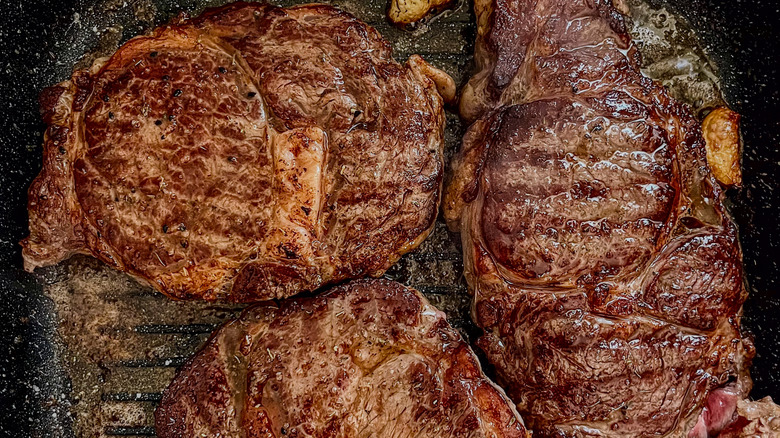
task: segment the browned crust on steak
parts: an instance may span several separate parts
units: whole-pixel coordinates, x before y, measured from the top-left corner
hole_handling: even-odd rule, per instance
[[[496,0],[478,3],[477,65],[482,69],[471,79],[461,98],[461,116],[475,121],[466,134],[443,200],[449,228],[462,232],[465,274],[474,297],[473,318],[485,331],[478,343],[496,369],[499,380],[537,436],[681,436],[692,430],[713,391],[727,384],[741,398],[750,391],[749,363],[754,354],[751,342],[740,333],[741,306],[746,297],[737,232],[722,204],[722,193],[707,167],[700,126],[687,107],[671,99],[664,89],[639,73],[640,58],[625,29],[623,19],[608,0]]]
[[[318,297],[288,300],[278,304],[260,304],[249,309],[241,317],[218,330],[207,343],[180,371],[165,393],[155,415],[157,435],[161,438],[208,436],[366,437],[375,436],[458,437],[526,437],[521,419],[504,393],[485,377],[473,352],[446,320],[444,314],[433,307],[417,291],[387,280],[361,280],[337,287]]]
[[[50,125],[45,134],[44,167],[29,190],[30,236],[22,242],[26,269],[53,264],[77,252],[88,253],[147,282],[172,297],[249,301],[287,296],[347,278],[380,274],[427,236],[436,218],[441,187],[444,114],[437,84],[446,88],[447,78],[416,56],[403,67],[392,59],[390,46],[377,31],[344,12],[321,4],[286,9],[262,4],[234,3],[190,20],[182,19],[126,43],[110,58],[97,61],[89,71],[77,71],[72,79],[47,90],[41,96],[43,119]]]

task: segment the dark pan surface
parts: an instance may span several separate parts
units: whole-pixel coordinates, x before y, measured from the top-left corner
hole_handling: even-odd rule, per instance
[[[5,0],[0,11],[0,93],[4,107],[0,140],[4,154],[0,161],[0,321],[0,436],[72,436],[74,419],[67,414],[89,404],[92,397],[118,409],[116,427],[102,430],[105,435],[152,436],[149,427],[121,428],[128,415],[147,415],[157,401],[160,382],[168,381],[179,362],[207,336],[215,324],[232,314],[233,308],[175,305],[84,257],[36,276],[23,273],[18,241],[26,235],[26,189],[40,168],[42,125],[37,110],[37,96],[42,88],[64,79],[87,50],[107,55],[121,42],[169,19],[180,10],[193,11],[204,5],[223,1],[151,0]],[[776,82],[779,68],[777,42],[780,32],[775,24],[780,15],[775,0],[744,2],[709,0],[677,0],[672,8],[687,17],[699,32],[711,57],[719,65],[726,101],[743,116],[745,188],[729,192],[740,228],[751,295],[745,310],[745,324],[755,333],[758,355],[754,362],[755,398],[771,395],[780,400],[780,277],[777,264],[780,259],[780,200],[775,197],[780,171],[780,89]],[[429,33],[417,36],[394,29],[384,22],[382,0],[342,0],[336,2],[379,28],[395,44],[397,57],[402,60],[415,51],[456,76],[466,74],[473,39],[472,18],[466,7],[432,24]],[[441,226],[430,241],[391,271],[390,276],[421,288],[437,306],[452,314],[462,314],[468,304],[463,293],[458,252]],[[65,336],[116,339],[113,333],[93,333],[104,326],[90,324],[108,315],[134,335],[123,350],[97,343],[84,356],[115,355],[100,358],[100,366],[80,368],[82,375],[67,375],[61,361],[78,360],[78,355],[64,354],[55,342],[57,325],[63,335],[63,321],[55,319],[54,308],[62,308],[64,296],[81,317],[69,320]],[[138,362],[131,358],[135,344],[158,341],[161,352]],[[91,394],[86,389],[92,381],[104,388],[134,386],[134,393],[118,391]],[[448,143],[457,146],[459,127],[456,117],[449,116]],[[51,292],[83,290],[83,300]],[[455,324],[470,331],[466,320],[455,320]],[[424,271],[436,272],[437,278],[427,278]],[[108,32],[90,32],[93,27]],[[128,414],[127,405],[137,410]]]

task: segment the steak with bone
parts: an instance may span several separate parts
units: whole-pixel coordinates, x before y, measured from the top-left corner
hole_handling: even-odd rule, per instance
[[[22,242],[26,269],[57,263],[75,253],[88,253],[149,283],[172,298],[243,301],[283,297],[348,278],[380,274],[427,236],[436,219],[441,186],[444,114],[437,86],[452,90],[452,79],[413,55],[404,66],[393,60],[390,46],[377,31],[348,14],[326,5],[310,5],[286,9],[262,4],[234,3],[189,20],[184,18],[127,42],[115,54],[42,93],[42,111],[47,125],[43,169],[29,190],[30,236]]]
[[[478,342],[535,436],[714,436],[732,420],[738,400],[744,398],[752,385],[747,371],[754,349],[740,331],[741,306],[746,297],[736,230],[724,208],[721,191],[708,170],[700,125],[686,106],[671,99],[665,90],[640,73],[640,56],[627,33],[623,17],[608,0],[478,0],[475,6],[479,29],[475,58],[479,70],[461,94],[461,116],[474,122],[465,136],[445,196],[445,216],[451,229],[461,231],[466,277],[473,295],[473,318],[485,332]]]
[[[360,280],[333,289],[318,297],[287,300],[278,305],[269,303],[253,306],[240,317],[219,329],[196,355],[183,367],[165,392],[156,413],[156,433],[160,438],[213,437],[422,437],[495,438],[526,437],[525,428],[512,403],[501,390],[485,377],[473,352],[446,320],[444,314],[433,307],[416,291],[387,280]]]

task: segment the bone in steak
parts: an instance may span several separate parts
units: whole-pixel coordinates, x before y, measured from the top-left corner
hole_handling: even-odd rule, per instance
[[[525,437],[526,433],[520,417],[504,392],[485,377],[472,350],[448,324],[443,313],[437,310],[417,291],[387,280],[360,280],[336,288],[318,297],[286,300],[279,304],[260,304],[249,309],[240,318],[223,326],[180,371],[165,393],[156,413],[156,431],[159,438],[208,437],[421,437]]]
[[[47,125],[43,170],[29,189],[30,235],[23,243],[26,269],[53,264],[75,253],[89,253],[117,268],[149,281],[156,288],[173,297],[247,301],[287,296],[346,278],[381,274],[404,253],[416,247],[428,234],[436,218],[441,184],[444,115],[436,84],[452,88],[451,78],[413,55],[404,67],[392,59],[390,46],[377,31],[344,12],[320,4],[284,9],[263,4],[234,3],[190,20],[182,19],[126,43],[110,58],[98,60],[89,70],[75,72],[72,79],[44,91],[41,106]]]
[[[663,88],[640,74],[640,56],[627,33],[623,19],[608,0],[480,0],[475,6],[478,20],[477,63],[481,70],[471,79],[461,98],[462,117],[477,121],[468,129],[445,196],[445,215],[450,227],[462,233],[466,277],[474,296],[473,317],[484,332],[478,343],[496,369],[499,379],[536,436],[651,436],[717,433],[734,413],[737,400],[746,396],[751,384],[747,369],[754,353],[750,341],[740,333],[741,307],[745,297],[737,232],[722,204],[722,193],[707,168],[700,126],[687,107],[671,99]]]

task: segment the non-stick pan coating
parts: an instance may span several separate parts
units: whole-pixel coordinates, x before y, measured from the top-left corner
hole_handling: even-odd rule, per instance
[[[66,417],[69,407],[80,401],[64,399],[72,386],[55,354],[53,302],[42,293],[43,283],[59,281],[58,269],[49,270],[43,279],[23,272],[18,241],[27,234],[26,189],[40,168],[43,125],[38,114],[37,97],[42,88],[64,79],[87,48],[100,50],[98,36],[75,32],[72,26],[89,26],[102,18],[121,24],[112,37],[121,42],[166,20],[181,10],[194,10],[205,3],[186,0],[4,0],[0,9],[0,102],[4,110],[0,120],[0,141],[3,153],[0,163],[0,351],[0,437],[65,436],[72,419]],[[768,395],[780,400],[780,277],[777,264],[780,259],[780,200],[774,195],[780,184],[780,90],[777,83],[780,29],[776,24],[780,18],[776,0],[737,1],[715,0],[675,0],[669,8],[687,17],[698,31],[710,55],[720,67],[724,94],[731,107],[743,115],[744,157],[744,189],[729,191],[733,206],[732,211],[740,227],[746,272],[752,293],[745,307],[745,324],[755,335],[757,352],[752,373],[756,384],[752,394],[756,399]],[[472,52],[473,32],[454,26],[451,35],[445,33],[440,44],[449,45],[452,52]],[[441,54],[439,61],[466,73],[462,54],[449,57]],[[415,51],[414,36],[409,35],[409,52]],[[126,433],[151,434],[151,430],[130,430]]]

